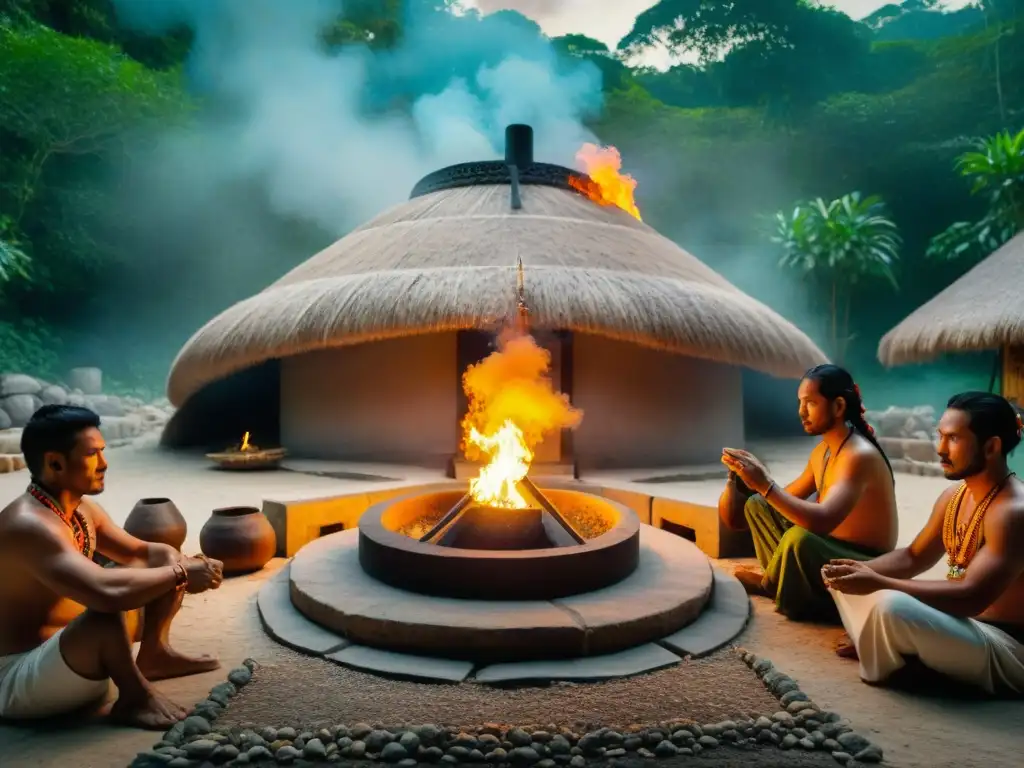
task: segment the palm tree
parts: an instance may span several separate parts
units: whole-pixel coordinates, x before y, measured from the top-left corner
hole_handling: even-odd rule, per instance
[[[831,343],[834,356],[841,364],[852,337],[849,332],[850,310],[854,286],[866,279],[884,279],[896,290],[898,285],[894,270],[902,242],[894,222],[886,215],[881,198],[877,196],[862,198],[858,191],[828,202],[819,197],[815,201],[798,203],[790,215],[779,211],[775,216],[775,232],[771,239],[783,249],[779,264],[824,279],[830,288]]]
[[[932,239],[927,250],[927,256],[950,259],[957,258],[969,253],[977,258],[987,256],[1024,229],[1024,129],[1014,135],[1004,131],[976,142],[975,149],[960,156],[955,163],[957,172],[972,182],[971,194],[985,194],[988,200],[988,211],[978,222],[956,222]]]

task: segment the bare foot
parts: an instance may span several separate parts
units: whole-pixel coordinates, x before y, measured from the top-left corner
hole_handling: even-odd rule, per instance
[[[858,653],[855,646],[849,636],[845,634],[836,642],[835,653],[841,658],[855,660],[859,659]]]
[[[169,647],[149,647],[144,646],[140,649],[136,662],[139,669],[145,678],[151,682],[166,679],[187,676],[210,671],[220,668],[220,661],[214,657],[207,655],[192,657],[180,653]]]
[[[758,569],[746,567],[740,567],[735,570],[734,575],[740,582],[748,594],[759,596],[769,596],[763,585],[764,573]]]
[[[140,702],[130,701],[120,698],[115,702],[110,712],[110,717],[112,721],[119,724],[151,730],[166,730],[186,717],[187,711],[154,691],[150,691],[147,697]]]

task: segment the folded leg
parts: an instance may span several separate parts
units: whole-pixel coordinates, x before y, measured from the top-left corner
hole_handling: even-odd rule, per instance
[[[846,630],[856,646],[860,662],[860,677],[868,683],[880,683],[905,666],[908,658],[914,657],[927,668],[964,683],[977,686],[992,694],[999,688],[1024,693],[1024,647],[999,630],[971,619],[953,617],[898,591],[884,590],[869,595],[855,596],[834,592],[833,596]]]
[[[777,609],[791,619],[836,622],[839,618],[835,604],[822,579],[821,568],[831,560],[839,558],[865,561],[876,555],[839,540],[818,535],[798,526],[792,526],[783,535],[773,556],[765,570],[764,585],[774,595]]]

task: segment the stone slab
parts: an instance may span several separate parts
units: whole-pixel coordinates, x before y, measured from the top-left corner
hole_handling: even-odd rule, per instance
[[[710,597],[712,586],[711,565],[691,542],[645,525],[641,530],[641,565],[634,574],[610,588],[555,601],[486,601],[431,597],[391,587],[368,576],[360,566],[358,556],[359,530],[342,531],[309,543],[292,561],[290,573],[292,603],[309,618],[358,644],[402,652],[442,655],[482,662],[494,662],[546,658],[568,658],[609,653],[663,638],[696,618]]]
[[[325,656],[330,660],[348,667],[390,677],[436,682],[456,683],[465,680],[469,675],[473,667],[471,662],[398,653],[357,645],[351,645]]]
[[[660,493],[652,498],[651,525],[657,528],[663,528],[665,521],[692,530],[698,547],[708,556],[714,558],[728,558],[745,556],[753,549],[749,532],[744,531],[740,532],[732,531],[721,522],[717,508],[717,499],[721,492],[720,485],[712,504],[679,500]]]
[[[673,534],[648,526],[642,526],[640,533],[640,567],[624,580],[605,589],[551,601],[572,613],[587,629],[588,643],[584,654],[601,654],[640,644],[662,636],[662,628],[684,626],[694,621],[707,604],[712,592],[712,569],[708,558],[692,543]]]
[[[295,650],[314,655],[322,655],[349,645],[350,641],[314,623],[300,613],[291,602],[289,579],[290,566],[287,565],[266,581],[257,594],[257,605],[260,618],[264,628],[269,635],[280,643]]]
[[[398,589],[377,581],[364,572],[358,561],[358,530],[348,530],[309,543],[293,560],[291,567],[291,599],[298,609],[315,621],[352,639],[357,643],[403,651],[454,654],[475,652],[486,655],[502,648],[517,649],[519,653],[542,652],[557,655],[578,655],[584,643],[585,632],[568,613],[546,601],[481,601],[431,597]]]
[[[734,576],[720,569],[714,568],[714,588],[708,609],[694,622],[660,641],[661,645],[677,653],[695,658],[709,654],[731,641],[742,632],[749,618],[751,609],[749,598],[742,585]]]
[[[398,495],[412,492],[416,488],[403,481],[398,481],[391,483],[381,483],[374,488],[347,494],[325,495],[321,494],[293,495],[286,499],[276,498],[264,498],[262,510],[274,529],[277,539],[277,556],[292,557],[304,546],[320,537],[325,527],[343,526],[346,530],[357,526],[360,516],[371,506],[379,501]]]
[[[476,672],[474,678],[476,682],[492,684],[512,682],[559,681],[593,682],[636,675],[657,670],[679,663],[681,659],[678,655],[656,644],[648,643],[611,654],[560,660],[545,660],[505,663],[486,666]]]

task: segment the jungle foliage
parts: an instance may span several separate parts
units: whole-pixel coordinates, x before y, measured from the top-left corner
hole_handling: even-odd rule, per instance
[[[845,286],[844,302],[823,300],[823,317],[831,307],[834,342],[857,338],[848,354],[871,358],[878,335],[1024,225],[1021,194],[1024,115],[1024,0],[987,0],[951,14],[929,0],[894,2],[861,21],[803,0],[662,0],[642,14],[616,49],[577,33],[550,41],[565,62],[591,61],[603,74],[604,108],[590,125],[602,140],[621,148],[626,164],[643,181],[645,168],[658,171],[638,192],[645,220],[696,253],[756,296],[758,279],[730,255],[740,252],[768,252],[765,269],[778,269],[779,246],[798,252],[800,228],[845,218],[887,231],[883,255],[857,263],[856,275],[881,274],[900,290],[884,303],[870,301],[878,285],[826,276],[824,284]],[[69,336],[96,304],[110,300],[103,288],[112,272],[134,269],[136,241],[124,238],[110,202],[111,190],[161,128],[203,108],[183,85],[193,34],[185,27],[158,36],[125,29],[118,23],[113,0],[0,0],[0,368],[44,371],[72,361],[54,359],[55,344],[25,343]],[[452,19],[455,0],[347,0],[344,14],[323,30],[323,45],[386,50],[400,44],[409,24],[517,25],[523,35],[542,36],[536,24],[510,11],[483,18],[467,12]],[[687,60],[662,73],[631,63],[651,46],[664,46]],[[763,219],[784,210],[774,251],[765,234]],[[892,232],[875,219],[882,203]],[[984,170],[991,157],[1002,163],[999,173]],[[849,305],[864,309],[844,320]]]

